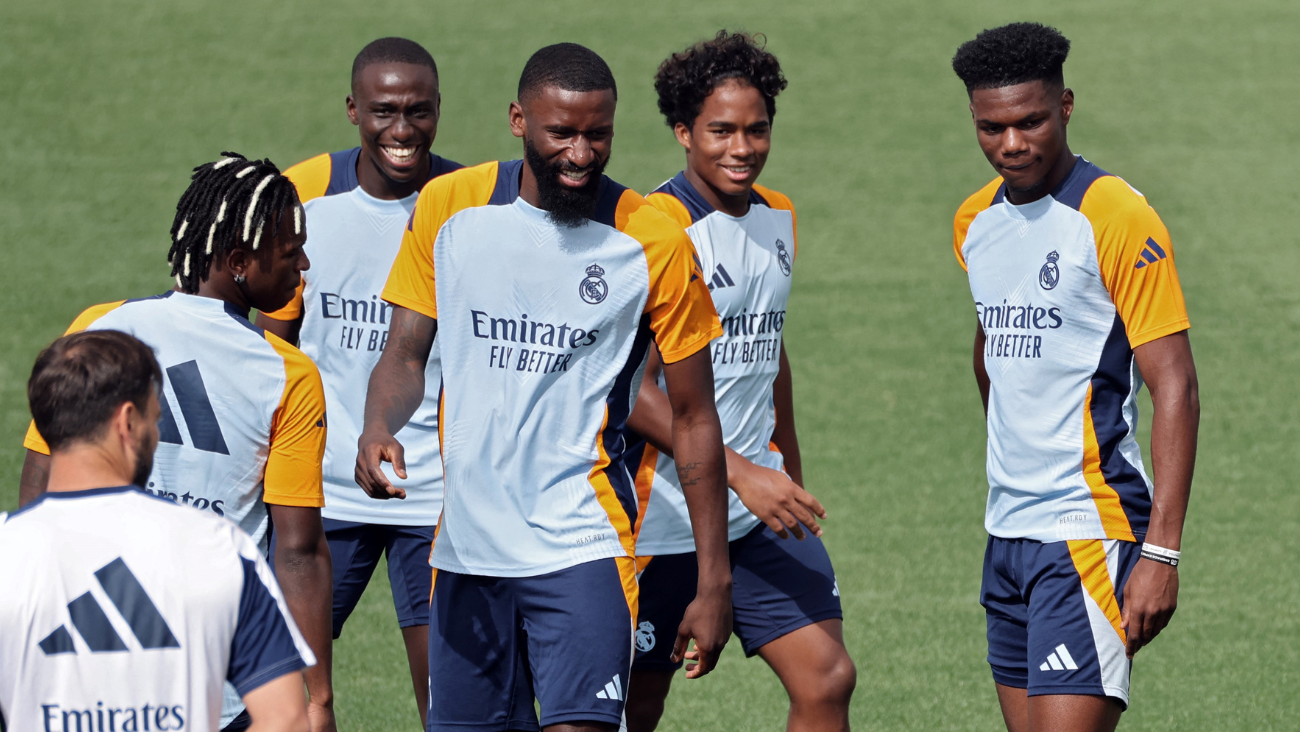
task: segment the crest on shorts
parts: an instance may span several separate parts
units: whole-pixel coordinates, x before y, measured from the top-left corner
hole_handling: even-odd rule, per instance
[[[582,300],[590,304],[597,304],[603,301],[608,293],[608,283],[602,278],[606,271],[597,264],[593,264],[586,269],[587,276],[580,282],[579,293]]]
[[[1040,270],[1039,275],[1039,283],[1042,288],[1046,290],[1050,290],[1056,287],[1059,282],[1060,274],[1059,269],[1056,263],[1060,257],[1056,251],[1052,251],[1046,257],[1047,261]]]
[[[782,271],[788,277],[791,273],[791,261],[783,240],[777,239],[775,243],[777,250],[777,258]]]
[[[637,627],[635,634],[635,645],[640,652],[648,652],[654,648],[656,641],[653,624],[648,621],[642,621]]]

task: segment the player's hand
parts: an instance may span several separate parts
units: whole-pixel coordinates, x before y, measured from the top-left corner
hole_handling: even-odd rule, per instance
[[[804,526],[816,536],[821,538],[823,531],[816,519],[826,519],[826,510],[814,496],[792,481],[786,473],[760,466],[736,456],[728,461],[728,479],[730,486],[748,509],[783,539],[787,539],[791,533],[799,540],[805,539]]]
[[[694,662],[686,664],[686,678],[691,679],[698,678],[710,672],[714,667],[732,632],[732,611],[730,586],[698,594],[687,608],[679,628],[671,656],[674,663],[685,659]],[[693,638],[695,642],[694,648],[688,652],[688,645]]]
[[[1151,641],[1166,627],[1176,610],[1179,581],[1176,567],[1149,560],[1139,559],[1124,588],[1124,606],[1121,625],[1127,634],[1126,654],[1130,661],[1140,649]]]
[[[308,719],[310,732],[337,732],[335,718],[332,703],[325,705],[309,702],[308,705]]]
[[[380,467],[382,462],[388,462],[392,464],[396,475],[404,480],[407,476],[404,460],[404,448],[396,439],[381,428],[364,430],[358,442],[358,453],[354,476],[356,483],[373,499],[406,498],[406,491],[393,485]]]

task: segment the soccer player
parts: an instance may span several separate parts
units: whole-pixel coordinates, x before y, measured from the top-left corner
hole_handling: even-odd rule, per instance
[[[441,505],[442,468],[437,439],[438,358],[430,357],[425,383],[434,386],[398,437],[406,447],[403,480],[390,473],[387,478],[400,489],[398,500],[369,496],[355,483],[356,448],[362,424],[367,379],[386,344],[391,306],[379,298],[421,187],[429,180],[462,166],[429,153],[439,121],[439,79],[434,59],[420,44],[401,38],[381,38],[364,47],[353,62],[347,117],[360,129],[361,145],[346,151],[321,155],[289,168],[284,174],[294,183],[312,224],[305,248],[314,265],[290,305],[276,312],[259,314],[257,324],[298,345],[319,367],[331,416],[323,468],[326,504],[321,513],[332,557],[334,577],[333,634],[337,639],[384,553],[421,719],[427,707],[428,606],[431,576],[427,562]]]
[[[841,603],[830,559],[822,542],[817,517],[826,515],[819,502],[804,490],[794,421],[791,371],[782,338],[797,244],[794,207],[786,196],[756,184],[770,152],[776,95],[787,86],[777,59],[746,34],[721,32],[713,39],[671,56],[660,66],[655,81],[659,108],[686,153],[686,169],[648,196],[648,201],[683,225],[693,241],[724,330],[710,350],[717,404],[722,425],[731,495],[728,515],[735,629],[747,656],[760,655],[779,676],[790,698],[789,730],[846,730],[856,671],[843,642]],[[677,627],[694,592],[695,546],[673,455],[670,403],[658,383],[661,359],[653,351],[629,427],[646,440],[637,471],[638,493],[649,495],[638,535],[641,601],[626,722],[631,732],[651,732],[657,726],[679,660],[657,635]]]
[[[977,317],[973,365],[987,415],[988,534],[980,599],[987,612],[988,654],[1007,730],[1113,730],[1128,704],[1131,658],[1166,626],[1177,605],[1179,549],[1193,473],[1199,415],[1197,380],[1188,334],[1189,324],[1168,231],[1141,192],[1070,151],[1066,133],[1075,100],[1064,84],[1063,65],[1071,45],[1057,30],[1034,23],[1017,23],[985,31],[959,48],[951,64],[966,86],[979,145],[999,176],[966,200],[955,215],[954,249],[968,275]],[[1149,386],[1154,409],[1151,450],[1156,481],[1148,479],[1137,441],[1136,395],[1144,382]]]
[[[115,329],[135,335],[155,350],[166,374],[160,406],[160,443],[153,469],[142,487],[152,494],[233,520],[265,551],[271,522],[275,533],[274,567],[288,604],[319,662],[306,673],[313,730],[333,730],[330,654],[331,563],[319,513],[322,505],[321,463],[325,442],[325,400],[316,365],[296,348],[248,322],[249,309],[277,310],[289,302],[309,261],[302,249],[306,234],[303,211],[292,183],[268,160],[255,161],[228,152],[219,160],[196,168],[191,183],[177,205],[168,258],[177,287],[158,296],[92,306],[76,319],[68,331]],[[24,504],[45,489],[50,449],[34,423],[24,444],[28,449],[21,489]],[[247,727],[247,715],[239,716],[239,698],[229,686],[223,724],[233,731]]]
[[[306,732],[308,728],[301,670],[315,661],[288,612],[275,580],[253,541],[232,522],[141,493],[160,437],[159,422],[163,373],[148,346],[130,335],[115,330],[97,330],[61,337],[39,355],[28,383],[29,404],[37,426],[51,450],[47,492],[9,516],[0,515],[0,553],[11,559],[0,566],[0,727],[16,730],[72,730],[217,729],[224,681],[232,682],[242,697],[257,730]]]
[[[423,189],[382,297],[393,305],[389,343],[371,377],[357,464],[357,479],[371,495],[397,492],[380,468],[381,460],[401,464],[403,445],[394,437],[424,399],[427,358],[436,334],[442,358],[440,429],[446,497],[431,562],[435,569],[430,614],[430,730],[536,730],[539,724],[550,730],[615,730],[620,722],[628,684],[637,596],[633,530],[639,505],[624,463],[622,431],[651,341],[660,349],[673,416],[673,439],[699,551],[698,592],[675,636],[678,656],[693,636],[700,656],[691,676],[709,672],[730,633],[730,571],[726,559],[725,469],[707,345],[721,330],[684,230],[638,195],[602,175],[611,151],[617,92],[606,62],[586,47],[567,43],[542,48],[526,62],[509,116],[512,133],[524,140],[525,160],[489,163],[436,178]]]

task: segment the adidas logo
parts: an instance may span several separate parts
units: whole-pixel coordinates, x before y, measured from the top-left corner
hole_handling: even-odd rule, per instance
[[[172,648],[181,648],[179,643],[159,611],[135,576],[120,557],[94,573],[105,594],[140,644],[145,650]],[[72,625],[93,653],[130,651],[128,647],[93,594],[88,591],[67,604]],[[77,653],[73,636],[64,625],[60,625],[37,644],[46,655]]]
[[[710,291],[727,287],[735,286],[735,283],[721,264],[718,264],[708,286]]]
[[[621,687],[620,675],[615,674],[611,682],[606,683],[603,689],[597,692],[596,698],[620,701],[624,701],[623,691]]]
[[[1046,671],[1053,670],[1057,671],[1064,670],[1077,670],[1078,667],[1064,644],[1056,646],[1053,653],[1049,654],[1046,661],[1040,665],[1040,671]]]
[[[1157,244],[1153,238],[1148,238],[1138,260],[1135,265],[1135,269],[1140,269],[1145,267],[1167,257],[1166,252]]]

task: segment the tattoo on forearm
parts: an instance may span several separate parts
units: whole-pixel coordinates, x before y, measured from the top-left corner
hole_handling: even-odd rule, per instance
[[[680,485],[684,488],[695,486],[703,479],[696,474],[703,465],[703,462],[692,462],[690,463],[678,463],[677,467]]]

